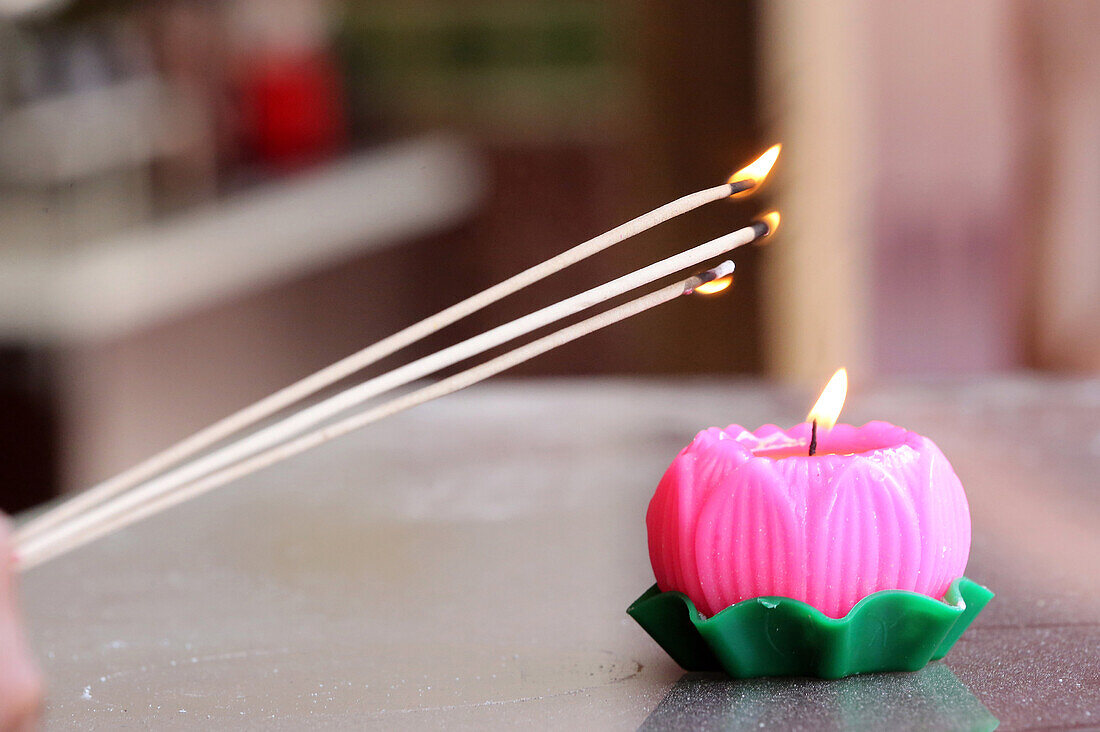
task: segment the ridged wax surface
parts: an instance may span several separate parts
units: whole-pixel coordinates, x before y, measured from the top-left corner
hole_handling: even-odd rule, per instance
[[[659,589],[684,592],[706,617],[742,600],[764,596],[792,597],[815,607],[830,617],[842,618],[860,599],[879,590],[904,589],[942,599],[950,583],[964,574],[972,534],[965,490],[944,455],[929,438],[884,422],[871,422],[859,427],[841,424],[819,434],[817,455],[802,454],[810,439],[810,424],[800,424],[786,431],[770,424],[751,432],[737,425],[704,430],[677,456],[661,480],[646,512],[650,556]]]

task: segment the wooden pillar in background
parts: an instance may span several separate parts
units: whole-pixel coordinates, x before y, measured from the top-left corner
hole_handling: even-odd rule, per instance
[[[768,371],[776,376],[803,381],[817,381],[844,365],[859,375],[865,363],[868,259],[864,173],[866,104],[863,96],[860,0],[806,3],[795,0],[777,0],[762,4],[763,71],[760,97],[765,119],[771,121],[784,149],[774,184],[784,223],[768,255],[762,310],[766,319],[766,354]]]
[[[1100,4],[1079,2],[1039,2],[1027,0],[1016,4],[1016,28],[1025,53],[1019,65],[1025,96],[1024,111],[1027,128],[1024,150],[1026,161],[1022,179],[1028,182],[1028,195],[1022,199],[1028,215],[1026,233],[1031,245],[1031,276],[1029,366],[1094,373],[1100,370],[1100,208],[1096,204],[1100,191],[1100,47],[1095,41],[1100,25]]]
[[[768,361],[771,372],[784,377],[821,379],[843,364],[851,368],[856,383],[880,375],[989,372],[1019,366],[1022,357],[1021,202],[1019,180],[1018,51],[1011,40],[1010,5],[992,0],[878,3],[867,0],[810,1],[782,0],[765,3],[763,101],[786,148],[777,180],[785,226],[772,252],[763,309],[769,316]]]

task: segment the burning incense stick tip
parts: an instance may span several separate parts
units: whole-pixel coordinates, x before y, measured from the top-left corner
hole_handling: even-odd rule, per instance
[[[781,148],[780,143],[771,147],[750,164],[731,175],[728,182],[731,187],[731,197],[745,197],[751,194],[767,177],[779,156]]]
[[[729,259],[709,270],[698,274],[688,280],[685,287],[685,294],[696,292],[703,294],[715,294],[729,287],[732,282],[731,276],[735,269],[734,263]]]
[[[778,211],[771,211],[761,216],[758,220],[754,221],[752,225],[757,237],[757,243],[760,243],[768,237],[776,232],[779,227],[780,221],[780,215]]]
[[[740,193],[750,191],[756,187],[756,181],[752,179],[742,179],[744,180],[730,181],[729,183],[731,196],[735,196]]]

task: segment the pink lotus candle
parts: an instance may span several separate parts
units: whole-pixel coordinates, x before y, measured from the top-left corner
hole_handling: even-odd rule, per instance
[[[659,590],[684,592],[704,615],[710,616],[739,601],[760,596],[790,597],[808,603],[834,618],[843,617],[862,598],[879,590],[903,589],[941,599],[950,583],[963,575],[969,553],[971,530],[968,503],[961,483],[939,448],[926,437],[884,422],[871,422],[859,427],[834,423],[843,404],[846,378],[842,368],[830,383],[806,422],[787,430],[769,424],[751,432],[737,425],[704,430],[677,456],[660,482],[646,514],[650,555]],[[809,452],[816,436],[816,454]]]

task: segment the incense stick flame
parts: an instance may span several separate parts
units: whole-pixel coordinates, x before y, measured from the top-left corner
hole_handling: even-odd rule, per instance
[[[730,176],[728,183],[747,181],[752,182],[752,187],[736,193],[731,197],[744,197],[753,193],[765,180],[778,158],[781,148],[781,144],[775,144],[767,150],[751,163]]]
[[[731,286],[733,281],[732,275],[728,275],[714,280],[710,282],[704,283],[694,288],[694,292],[705,295],[709,295],[716,294],[725,290]]]
[[[838,419],[844,405],[848,383],[846,369],[841,367],[833,376],[823,390],[821,395],[809,413],[806,419],[807,422],[817,422],[819,428],[826,429],[833,427]]]
[[[781,219],[780,213],[777,211],[771,211],[759,217],[759,220],[764,222],[768,227],[767,235],[764,239],[758,240],[758,243],[765,241],[773,235],[774,235],[779,227]]]

